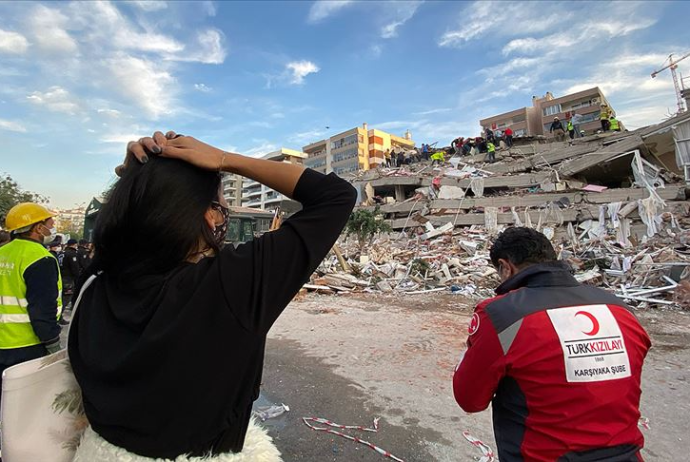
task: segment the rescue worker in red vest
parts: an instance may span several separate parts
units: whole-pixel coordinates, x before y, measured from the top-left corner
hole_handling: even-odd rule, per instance
[[[639,462],[644,439],[639,427],[642,365],[650,344],[649,337],[634,315],[622,300],[599,288],[581,284],[571,275],[569,266],[557,260],[556,252],[546,236],[530,228],[514,227],[506,230],[497,238],[490,251],[490,257],[502,281],[496,290],[497,296],[479,303],[469,326],[468,347],[454,375],[453,385],[455,400],[466,412],[480,412],[492,404],[494,431],[500,462],[608,461]]]
[[[7,367],[59,351],[61,328],[58,323],[62,305],[61,298],[62,284],[58,262],[44,246],[44,242],[51,242],[55,237],[54,214],[44,207],[33,203],[21,203],[11,208],[6,217],[6,230],[11,232],[12,241],[0,248],[0,376]]]

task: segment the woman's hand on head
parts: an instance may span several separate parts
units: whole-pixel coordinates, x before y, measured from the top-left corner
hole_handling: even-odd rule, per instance
[[[150,155],[158,155],[162,153],[163,148],[169,139],[173,136],[175,136],[174,132],[169,132],[164,136],[162,132],[158,131],[151,137],[140,138],[138,141],[130,141],[127,145],[126,156],[123,163],[115,168],[115,173],[120,176],[129,163],[134,161],[142,163],[146,163]]]
[[[180,159],[202,169],[213,170],[220,171],[225,154],[225,152],[189,136],[180,136],[170,132],[166,134],[167,140],[160,155],[164,157]]]

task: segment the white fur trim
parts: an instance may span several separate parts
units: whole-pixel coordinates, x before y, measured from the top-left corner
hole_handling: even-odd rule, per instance
[[[89,427],[85,433],[74,457],[73,462],[283,462],[280,453],[273,443],[266,430],[251,418],[248,428],[242,453],[229,453],[208,457],[190,457],[182,455],[174,459],[149,458],[135,454],[109,443]]]

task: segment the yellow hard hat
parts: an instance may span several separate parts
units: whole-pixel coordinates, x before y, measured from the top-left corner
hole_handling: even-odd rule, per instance
[[[6,230],[10,232],[48,219],[56,215],[46,208],[38,204],[26,202],[14,206],[8,213],[5,222]]]

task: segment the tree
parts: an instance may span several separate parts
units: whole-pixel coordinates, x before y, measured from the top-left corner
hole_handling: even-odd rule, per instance
[[[353,234],[358,238],[361,251],[372,240],[375,235],[381,232],[388,232],[392,229],[388,224],[383,221],[383,215],[377,206],[373,211],[364,209],[357,210],[351,214],[346,225],[346,236]]]
[[[13,180],[9,174],[4,174],[4,176],[0,176],[0,223],[4,225],[6,215],[12,207],[21,202],[30,202],[43,203],[47,202],[47,198],[39,194],[23,190],[19,186],[17,182]]]

